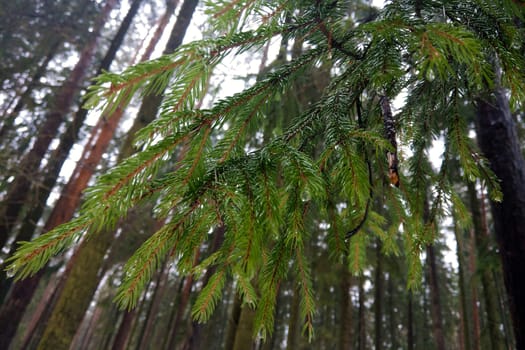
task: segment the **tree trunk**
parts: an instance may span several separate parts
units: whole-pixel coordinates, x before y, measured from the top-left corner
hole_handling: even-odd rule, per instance
[[[75,100],[95,53],[97,41],[101,30],[111,10],[116,4],[118,0],[108,0],[93,30],[92,37],[84,48],[77,63],[68,78],[58,91],[50,110],[46,115],[44,122],[41,126],[31,149],[21,161],[18,169],[20,174],[11,183],[9,191],[0,208],[0,246],[4,246],[17,220],[31,189],[32,178],[38,171],[41,162],[48,150],[49,145],[56,136],[61,125]]]
[[[173,28],[169,39],[163,54],[172,53],[181,45],[186,32],[198,2],[198,0],[184,0],[178,15],[177,20]],[[134,123],[128,132],[128,134],[133,135],[153,121],[156,116],[162,101],[163,92],[156,95],[146,95],[143,100],[142,104]],[[132,152],[133,146],[131,142],[124,144],[123,152]]]
[[[253,333],[254,321],[255,315],[255,311],[247,305],[244,305],[241,309],[239,320],[235,334],[235,338],[233,348],[233,350],[250,350],[254,348]]]
[[[525,161],[520,149],[520,143],[517,135],[515,123],[511,114],[507,98],[503,89],[497,88],[493,96],[477,100],[477,128],[478,140],[481,150],[490,162],[490,166],[500,181],[503,199],[500,203],[492,201],[491,205],[495,231],[502,261],[504,279],[509,301],[509,305],[516,341],[516,348],[525,350],[525,285],[525,224]]]
[[[166,260],[162,268],[158,273],[157,280],[155,284],[155,288],[151,298],[153,298],[149,306],[146,316],[145,322],[144,329],[139,340],[137,349],[145,349],[149,346],[153,329],[153,326],[157,319],[157,315],[159,310],[160,303],[166,287],[169,268]]]
[[[365,302],[365,295],[364,284],[365,280],[363,275],[359,275],[359,299],[358,322],[358,350],[364,350],[367,348],[366,333],[366,326],[365,307],[366,309]]]
[[[342,268],[342,272],[340,285],[341,291],[341,312],[339,346],[339,350],[348,350],[352,348],[352,305],[350,293],[351,283],[352,276],[348,268],[346,256]]]
[[[191,290],[193,285],[193,275],[189,275],[186,279],[182,293],[178,305],[176,305],[178,310],[173,323],[171,327],[171,332],[169,344],[167,349],[175,349],[177,342],[177,337],[176,337],[178,329],[182,321],[189,303],[190,299]],[[200,249],[197,249],[195,253],[193,265],[197,265],[200,255]]]
[[[93,311],[91,317],[87,323],[83,334],[78,334],[73,341],[70,347],[71,348],[80,350],[84,349],[88,349],[89,345],[90,339],[92,339],[97,327],[101,321],[101,316],[104,310],[99,304]]]
[[[105,237],[98,237],[85,241],[68,263],[68,271],[66,271],[67,280],[52,313],[38,347],[40,349],[68,349],[90,303],[99,283],[99,271],[108,247],[114,237],[110,234],[106,234],[100,233]]]
[[[235,294],[231,312],[230,317],[228,318],[226,334],[225,333],[224,349],[229,350],[233,349],[234,344],[235,340],[235,334],[239,323],[241,311],[242,301],[240,297],[236,294]]]
[[[299,330],[298,331],[299,326],[300,310],[300,297],[299,292],[297,288],[292,290],[292,296],[290,310],[290,316],[288,324],[288,330],[286,346],[286,350],[293,350],[297,348],[297,341]],[[241,312],[241,317],[245,310],[248,306],[244,306]],[[237,333],[239,331],[239,327],[242,327],[242,325],[238,325]],[[235,342],[237,345],[237,337]],[[248,344],[247,342],[242,344]],[[252,338],[250,335],[250,340]]]
[[[396,308],[394,300],[395,300],[394,292],[395,288],[393,282],[392,273],[388,273],[387,290],[388,291],[387,298],[387,305],[389,318],[389,322],[390,344],[391,342],[390,348],[395,349],[399,348],[398,340],[396,328],[396,314],[397,316]]]
[[[126,350],[131,334],[132,326],[136,320],[137,312],[137,308],[129,311],[125,311],[114,341],[111,350]]]
[[[407,350],[414,350],[415,338],[414,340],[413,313],[413,295],[412,291],[408,290],[407,321]]]
[[[462,335],[460,342],[460,349],[471,349],[471,329],[469,319],[467,293],[465,278],[465,269],[464,246],[464,241],[459,228],[458,229],[456,221],[454,218],[454,231],[457,243],[456,247],[456,251],[458,263],[458,272],[459,276],[458,278],[460,305],[460,315]]]
[[[24,349],[34,348],[41,337],[45,326],[50,316],[52,309],[56,303],[58,291],[64,286],[65,278],[64,274],[57,276],[57,274],[53,274],[47,284],[45,290],[44,295],[31,315],[31,321],[26,328],[23,338],[22,347]]]
[[[427,263],[429,267],[429,283],[431,298],[431,303],[432,329],[437,350],[446,350],[445,343],[443,325],[442,308],[439,287],[437,266],[434,248],[432,245],[428,245],[426,249],[427,257]]]
[[[382,331],[384,326],[382,323],[383,315],[383,304],[382,306],[384,292],[383,281],[383,272],[381,250],[381,242],[377,238],[376,245],[376,268],[374,274],[375,274],[374,297],[374,323],[375,333],[374,342],[376,350],[381,350],[383,347]]]
[[[175,321],[177,314],[179,302],[181,298],[183,289],[185,284],[185,277],[180,276],[180,280],[176,291],[172,297],[173,302],[170,306],[171,311],[170,316],[168,323],[168,328],[163,340],[162,344],[161,349],[168,350],[172,350],[168,347],[171,341],[171,335],[176,332],[173,331],[173,325]]]
[[[143,315],[145,307],[147,303],[148,294],[153,280],[149,280],[147,284],[142,293],[140,301],[134,310],[136,314],[134,321],[131,325],[130,336],[127,344],[126,349],[132,349],[138,343],[138,339],[140,335],[140,331],[139,330],[142,326],[141,314]]]
[[[505,348],[502,335],[499,328],[501,323],[499,315],[497,294],[492,277],[492,266],[482,263],[483,259],[488,259],[490,254],[489,247],[489,236],[485,213],[484,206],[480,203],[474,183],[468,182],[468,190],[470,209],[472,216],[477,257],[479,262],[478,266],[483,266],[480,273],[485,311],[487,319],[488,335],[487,339],[491,349],[497,350],[501,350]]]
[[[480,349],[480,323],[479,306],[478,302],[479,300],[477,287],[473,282],[471,285],[471,292],[472,298],[471,302],[472,306],[472,312],[473,334],[472,345],[474,350]],[[470,270],[471,275],[474,275],[476,272],[476,266],[475,257],[472,253],[469,260]],[[473,233],[471,230],[470,243],[471,251],[474,251],[474,240]]]
[[[33,276],[14,284],[7,298],[8,302],[4,302],[0,309],[0,349],[8,349],[10,344],[16,333],[17,328],[32,297],[45,270],[41,270]]]

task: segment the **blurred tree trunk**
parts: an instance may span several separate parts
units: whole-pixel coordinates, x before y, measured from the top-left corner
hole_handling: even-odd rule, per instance
[[[104,313],[100,323],[96,329],[96,331],[90,339],[96,338],[95,335],[100,339],[97,345],[93,348],[98,349],[109,349],[115,334],[114,329],[114,324],[117,322],[119,314],[118,306],[114,303],[106,301],[105,305],[106,305],[103,309]],[[70,349],[74,349],[74,347],[70,347]],[[89,343],[88,348],[91,347]]]
[[[56,274],[52,274],[45,288],[44,297],[42,297],[37,306],[35,312],[34,310],[31,316],[31,320],[25,330],[22,343],[22,349],[36,348],[35,347],[42,335],[45,326],[58,297],[58,292],[62,287],[65,281],[64,273],[58,276]]]
[[[94,309],[92,315],[87,323],[85,332],[80,336],[74,338],[70,348],[81,350],[82,349],[88,349],[90,344],[90,340],[92,339],[97,327],[101,321],[101,317],[103,314],[103,306],[97,305]]]
[[[9,293],[5,301],[0,308],[0,349],[8,349],[10,344],[14,337],[18,326],[31,299],[38,285],[38,283],[44,274],[44,270],[42,269],[33,276],[14,284]]]
[[[136,308],[132,310],[125,310],[113,344],[111,348],[113,350],[122,350],[126,349],[131,336],[131,333],[133,325],[136,321],[137,314],[137,310]]]
[[[145,324],[141,333],[141,335],[137,343],[138,344],[137,349],[145,349],[149,347],[154,324],[157,320],[157,316],[159,309],[160,303],[164,294],[167,283],[167,279],[169,271],[169,266],[166,261],[165,261],[160,271],[157,272],[157,278],[155,283],[155,287],[151,299],[152,299],[146,314]]]
[[[233,350],[250,350],[254,348],[254,343],[253,338],[255,311],[247,305],[241,307],[239,319],[235,333],[235,338],[233,346]]]
[[[184,317],[189,304],[192,286],[194,281],[193,279],[193,275],[189,275],[185,280],[184,286],[178,303],[176,304],[177,310],[173,323],[171,326],[171,333],[169,337],[168,349],[175,349],[177,342],[177,333]],[[197,265],[200,257],[201,252],[199,248],[195,251],[193,266]]]
[[[172,297],[173,302],[170,308],[171,309],[170,316],[168,322],[168,327],[167,332],[164,337],[162,344],[161,349],[170,350],[168,346],[171,341],[171,335],[177,332],[173,330],[173,325],[176,319],[179,302],[181,298],[184,286],[185,286],[185,279],[187,278],[181,276],[178,286],[176,289],[176,291]]]
[[[129,336],[125,349],[132,349],[138,343],[138,339],[143,322],[141,319],[145,308],[147,304],[148,295],[152,284],[152,280],[150,279],[147,284],[142,293],[140,301],[136,307],[134,308],[135,314],[134,320],[130,326],[131,327]]]
[[[407,314],[407,350],[414,350],[415,339],[414,334],[413,307],[413,294],[411,290],[408,291]]]
[[[465,259],[464,255],[465,247],[463,238],[455,218],[454,219],[454,231],[457,245],[456,246],[456,250],[458,265],[458,282],[459,286],[460,310],[460,316],[462,335],[460,342],[460,349],[471,349],[471,329],[469,320],[467,291],[465,279]]]
[[[478,261],[478,268],[480,273],[485,313],[487,319],[488,335],[487,339],[491,349],[497,350],[501,350],[505,348],[499,326],[501,323],[498,307],[498,298],[491,272],[492,268],[491,264],[483,263],[484,260],[488,260],[490,255],[489,246],[489,236],[485,213],[482,213],[482,206],[478,197],[474,182],[468,182],[468,189],[469,203],[474,229],[475,243]]]
[[[477,128],[478,140],[481,150],[490,162],[490,166],[500,181],[503,198],[502,202],[491,202],[494,227],[502,261],[503,273],[509,301],[510,313],[512,318],[517,349],[525,349],[525,291],[525,227],[525,165],[525,161],[520,149],[520,143],[505,91],[498,87],[493,95],[477,100]]]
[[[375,318],[374,327],[375,331],[374,342],[376,350],[381,350],[383,347],[383,336],[382,332],[384,325],[382,324],[383,314],[383,298],[384,294],[383,279],[383,270],[381,250],[381,243],[378,238],[376,241],[376,267],[374,273],[375,277],[374,292],[374,320]]]
[[[363,350],[367,349],[366,332],[365,301],[365,294],[364,285],[365,279],[362,273],[359,277],[359,285],[358,287],[359,291],[359,295],[358,300],[359,298],[358,321],[358,349]]]
[[[437,350],[445,350],[445,343],[442,310],[442,306],[439,285],[438,271],[435,252],[433,245],[427,245],[426,250],[426,257],[428,269],[428,284],[430,292],[430,312],[432,323],[432,331],[434,338],[435,345]],[[430,212],[429,201],[426,195],[423,205],[423,219],[425,224],[429,223],[430,217]]]
[[[476,284],[471,283],[471,292],[472,300],[471,300],[473,331],[473,336],[472,343],[473,349],[480,349],[480,330],[481,326],[480,322],[479,307],[478,300],[479,302],[478,291]],[[472,253],[469,258],[469,266],[471,276],[475,275],[477,270],[476,267],[475,255]],[[471,230],[469,239],[470,243],[470,248],[471,252],[475,252],[474,235]]]
[[[434,246],[428,245],[426,249],[427,257],[427,262],[429,270],[429,282],[431,302],[432,330],[437,350],[444,350],[446,349],[445,345],[443,323],[441,299],[439,289],[438,274]]]
[[[108,0],[105,5],[93,29],[92,36],[82,51],[79,59],[68,78],[59,89],[55,97],[54,101],[41,126],[31,149],[20,162],[18,169],[19,173],[10,185],[7,195],[0,207],[0,246],[4,246],[14,226],[30,192],[33,177],[37,174],[42,160],[47,152],[49,146],[57,134],[79,92],[91,62],[93,60],[99,35],[113,7],[117,4],[118,0]]]
[[[228,318],[227,327],[225,335],[224,348],[225,350],[229,350],[233,349],[235,338],[236,331],[239,323],[241,311],[242,301],[240,297],[235,293],[231,312]]]
[[[286,350],[292,350],[297,348],[297,340],[299,331],[298,328],[299,328],[300,298],[299,291],[295,287],[292,291],[292,295],[290,309],[290,316],[288,324],[288,330],[286,346]],[[246,306],[242,308],[241,314],[247,308],[249,308]],[[240,327],[238,324],[238,329]],[[236,331],[239,332],[239,330]]]
[[[352,348],[352,305],[350,293],[351,284],[352,276],[349,270],[347,262],[347,254],[345,254],[344,262],[341,267],[342,271],[340,284],[341,292],[341,315],[340,326],[339,349],[342,350],[348,350]]]
[[[397,313],[396,311],[397,307],[395,304],[395,299],[394,292],[395,288],[393,282],[392,273],[389,273],[387,283],[387,304],[389,320],[390,346],[390,348],[395,349],[399,349],[399,344],[397,336],[396,325],[396,317]]]

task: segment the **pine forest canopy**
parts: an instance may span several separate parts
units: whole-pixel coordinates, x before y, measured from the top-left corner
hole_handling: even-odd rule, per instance
[[[421,253],[437,237],[439,221],[452,214],[463,226],[469,226],[469,215],[453,187],[459,172],[451,164],[460,164],[460,174],[465,181],[483,180],[493,200],[502,200],[499,182],[470,136],[474,104],[503,87],[513,110],[522,110],[525,99],[524,10],[522,2],[509,0],[491,1],[390,1],[380,11],[363,8],[351,17],[352,1],[239,1],[210,1],[205,5],[209,21],[220,35],[181,46],[175,53],[130,67],[121,74],[104,73],[90,92],[89,108],[99,108],[106,114],[136,93],[155,94],[167,89],[158,118],[135,136],[138,152],[102,175],[88,191],[79,217],[21,246],[10,260],[10,268],[20,279],[36,273],[55,255],[81,239],[113,226],[133,207],[149,199],[156,201],[155,216],[165,224],[139,248],[127,263],[117,299],[122,307],[133,308],[151,276],[168,258],[182,273],[200,275],[213,266],[216,270],[198,297],[191,312],[197,321],[209,320],[227,278],[233,277],[242,300],[256,310],[255,331],[264,336],[272,332],[278,284],[289,277],[296,281],[301,300],[300,308],[306,334],[313,336],[312,319],[316,310],[307,248],[313,228],[324,230],[318,245],[328,246],[333,261],[347,261],[348,268],[358,275],[364,268],[366,247],[377,238],[381,240],[384,253],[407,258],[409,288],[417,287],[421,277]],[[214,69],[225,56],[263,49],[271,39],[280,37],[303,47],[291,61],[279,60],[250,87],[215,103],[209,108],[196,108]],[[275,117],[277,106],[282,106],[298,81],[317,72],[330,72],[330,81],[305,110],[280,114],[282,128],[267,129],[267,120]],[[196,250],[214,238],[218,228],[226,229],[220,248],[194,266]],[[428,149],[438,136],[445,140],[441,169],[434,171],[428,160]],[[392,114],[391,102],[401,94],[406,95],[404,107]]]

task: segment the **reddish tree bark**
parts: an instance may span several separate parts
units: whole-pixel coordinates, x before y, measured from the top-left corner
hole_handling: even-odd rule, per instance
[[[130,338],[132,327],[136,319],[137,313],[136,309],[129,311],[125,311],[120,325],[112,346],[112,350],[122,350],[126,349]]]
[[[45,117],[30,151],[22,159],[18,168],[19,174],[12,182],[7,195],[0,208],[0,246],[4,246],[18,218],[21,209],[24,205],[30,191],[33,177],[38,172],[41,162],[48,150],[49,145],[56,136],[60,127],[74,102],[76,97],[79,92],[91,62],[94,57],[97,42],[102,28],[111,10],[116,4],[118,0],[108,0],[95,24],[92,36],[82,51],[79,59],[68,78],[57,92],[52,107]]]

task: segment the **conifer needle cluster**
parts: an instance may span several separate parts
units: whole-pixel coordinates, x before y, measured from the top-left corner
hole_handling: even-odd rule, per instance
[[[26,278],[41,269],[51,258],[81,240],[117,224],[135,206],[152,199],[156,204],[155,215],[166,223],[140,247],[126,265],[117,300],[122,307],[133,308],[153,273],[168,259],[182,273],[200,275],[212,267],[216,270],[194,303],[192,314],[197,321],[207,321],[220,299],[226,279],[233,278],[244,302],[256,310],[255,330],[264,337],[272,332],[278,287],[285,278],[296,280],[305,332],[312,337],[316,303],[308,254],[312,230],[327,227],[322,244],[328,245],[333,261],[345,261],[355,274],[364,269],[367,244],[378,236],[387,254],[404,255],[409,263],[408,286],[416,286],[421,276],[420,252],[436,238],[438,222],[453,209],[463,225],[469,225],[468,215],[450,183],[449,159],[457,158],[466,182],[480,178],[489,188],[493,199],[501,198],[498,182],[467,132],[470,124],[467,106],[499,84],[507,90],[514,108],[524,107],[525,83],[523,4],[511,0],[427,1],[392,1],[365,20],[350,17],[347,1],[240,1],[211,1],[205,5],[210,24],[219,36],[182,45],[175,53],[130,67],[121,74],[101,74],[91,92],[88,106],[108,112],[135,94],[155,94],[168,88],[158,118],[136,135],[137,153],[104,173],[87,193],[79,217],[31,241],[22,244],[10,261],[10,268],[18,278]],[[204,94],[214,67],[228,55],[261,50],[274,37],[302,43],[302,52],[290,61],[275,64],[249,88],[215,102],[210,108],[196,108],[196,103]],[[267,130],[266,121],[301,78],[329,65],[330,83],[303,110],[287,116],[280,129]],[[385,133],[385,120],[380,101],[391,101],[406,95],[404,106],[391,116],[390,131],[397,143],[397,151]],[[216,251],[194,264],[196,251],[212,239],[218,228],[226,230],[223,242]],[[433,170],[427,151],[438,136],[446,141],[440,170]],[[400,187],[390,184],[388,154],[396,153]],[[425,213],[424,201],[432,203],[429,213]],[[253,142],[260,133],[264,136],[260,142]]]

